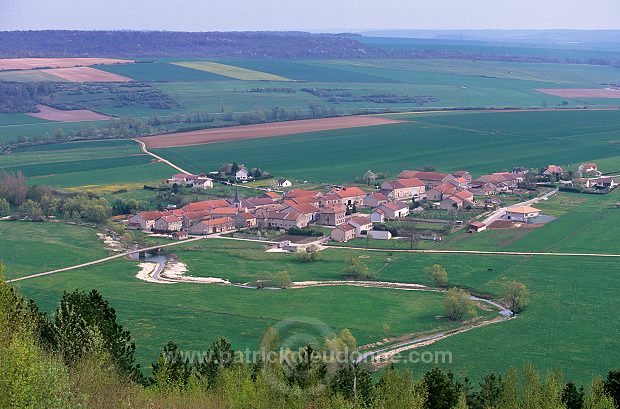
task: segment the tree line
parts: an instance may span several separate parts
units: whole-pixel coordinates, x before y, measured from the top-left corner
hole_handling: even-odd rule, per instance
[[[272,408],[277,407],[308,408],[337,408],[488,409],[492,408],[591,409],[618,409],[620,402],[620,370],[609,371],[605,379],[595,377],[587,389],[563,378],[561,371],[554,369],[544,375],[528,364],[520,371],[511,369],[505,374],[488,373],[475,387],[467,378],[459,380],[451,373],[435,368],[416,378],[408,371],[385,368],[374,381],[369,366],[354,359],[357,341],[348,329],[295,349],[281,345],[280,334],[273,326],[266,329],[252,358],[236,349],[224,338],[216,339],[206,351],[197,354],[185,352],[174,342],[168,342],[148,371],[135,362],[136,347],[130,332],[121,325],[115,310],[97,290],[65,292],[51,317],[41,312],[33,300],[28,301],[2,279],[0,275],[0,407],[104,408],[135,407],[165,408],[172,407]]]

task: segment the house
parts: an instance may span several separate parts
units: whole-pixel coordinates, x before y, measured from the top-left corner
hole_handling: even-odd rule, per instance
[[[467,189],[468,187],[469,181],[462,177],[456,177],[453,179],[447,182],[453,185],[459,189]]]
[[[455,176],[437,172],[424,171],[408,170],[403,170],[398,176],[399,179],[407,179],[416,178],[420,180],[425,183],[427,189],[430,189],[443,183],[445,183],[454,178]]]
[[[173,239],[178,240],[183,240],[188,238],[188,232],[184,230],[180,230],[182,231],[177,231],[173,232],[172,237]]]
[[[164,232],[169,232],[180,231],[182,228],[182,219],[176,216],[171,214],[171,215],[162,216],[155,221],[153,228],[153,230]]]
[[[257,220],[256,216],[250,213],[239,213],[233,217],[235,224],[235,228],[255,228],[257,225]]]
[[[411,178],[407,179],[400,179],[382,182],[381,189],[388,198],[392,200],[419,200],[426,191],[426,183],[417,178]]]
[[[149,211],[140,212],[133,216],[129,218],[127,227],[131,229],[137,229],[145,231],[149,231],[153,229],[155,224],[155,221],[163,216],[170,214],[169,212]]]
[[[459,198],[463,201],[463,206],[467,208],[468,207],[474,207],[475,205],[474,194],[467,190],[464,190],[457,192],[453,195]]]
[[[435,202],[443,200],[446,197],[450,196],[457,192],[457,187],[450,183],[443,183],[432,188],[426,192],[426,200]]]
[[[182,227],[186,229],[204,220],[211,218],[211,214],[209,210],[202,210],[194,212],[186,212],[181,216],[182,222]]]
[[[602,188],[611,189],[617,186],[618,185],[614,180],[612,177],[601,177],[594,180],[595,184],[594,186],[598,188]]]
[[[584,163],[579,166],[578,170],[581,175],[592,172],[597,173],[599,173],[598,169],[598,165],[595,163]]]
[[[541,210],[530,206],[516,206],[518,207],[507,208],[506,211],[505,218],[508,220],[518,221],[522,222],[526,222],[531,218],[538,216]]]
[[[378,193],[373,193],[369,194],[365,197],[363,201],[363,205],[369,207],[374,208],[379,206],[388,202],[389,200],[384,194],[377,192]]]
[[[481,222],[471,222],[469,226],[469,228],[468,232],[471,233],[480,232],[486,230],[487,228],[486,224]]]
[[[389,240],[393,237],[390,231],[382,230],[372,230],[368,232],[368,237],[369,237],[376,240]]]
[[[467,171],[461,170],[459,170],[452,173],[452,175],[456,178],[461,178],[465,179],[469,184],[472,180],[472,177],[470,173]]]
[[[384,214],[387,219],[391,220],[399,218],[405,217],[410,214],[409,206],[405,203],[398,201],[392,202],[379,206],[377,210],[381,210]]]
[[[560,166],[552,165],[548,165],[544,172],[543,171],[543,175],[556,180],[556,181],[560,179],[560,178],[564,172],[564,169]]]
[[[249,174],[248,170],[244,167],[241,167],[235,174],[235,180],[238,181],[247,181],[249,178]]]
[[[224,233],[231,232],[235,230],[235,222],[232,218],[228,217],[223,217],[207,220],[202,221],[193,226],[189,230],[189,234],[200,235],[205,235],[219,233]]]
[[[320,206],[323,207],[327,207],[339,205],[342,205],[342,201],[341,197],[333,193],[328,193],[320,196]]]
[[[281,211],[286,212],[299,213],[304,215],[308,217],[309,222],[313,222],[318,221],[321,210],[317,207],[309,203],[305,204],[299,204],[292,200],[285,200],[284,204],[288,206],[288,207]]]
[[[297,227],[302,228],[307,226],[310,220],[308,216],[300,213],[290,212],[287,213],[283,212],[268,212],[266,217],[263,222],[264,227],[271,228],[278,228],[287,230],[293,227]]]
[[[268,198],[274,201],[280,200],[281,196],[276,193],[272,191],[268,191],[257,197],[261,199],[266,198]]]
[[[335,205],[322,208],[320,212],[320,220],[323,225],[332,226],[338,226],[345,223],[346,211],[346,207],[343,205]]]
[[[355,238],[356,228],[350,224],[346,223],[339,226],[333,229],[330,236],[332,240],[340,242],[346,242],[350,240]]]
[[[285,187],[290,187],[292,186],[292,182],[290,180],[286,179],[279,179],[277,182],[277,186],[280,187],[287,188]]]
[[[374,209],[370,216],[370,220],[374,223],[383,223],[385,220],[385,211],[379,208],[375,208],[377,209]]]
[[[190,185],[194,188],[206,189],[213,188],[214,184],[213,179],[205,177],[198,177],[194,179],[193,179]]]
[[[354,187],[347,187],[340,189],[334,189],[331,193],[336,196],[340,198],[340,203],[347,206],[358,205],[362,205],[363,201],[367,194],[364,191],[357,187],[353,186]]]
[[[189,187],[196,188],[207,189],[213,187],[213,179],[207,177],[203,175],[197,175],[182,173],[174,175],[166,181],[169,184]]]
[[[371,220],[367,217],[354,217],[347,223],[355,228],[355,237],[365,237],[368,231],[372,230],[373,225]]]

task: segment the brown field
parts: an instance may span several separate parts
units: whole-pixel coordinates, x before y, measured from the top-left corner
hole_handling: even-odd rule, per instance
[[[385,118],[366,116],[349,116],[342,117],[302,120],[239,126],[224,128],[202,130],[161,135],[140,138],[149,148],[160,148],[199,145],[209,143],[288,135],[311,132],[391,124],[403,122]]]
[[[69,68],[47,69],[42,71],[70,82],[76,82],[80,83],[87,82],[126,82],[133,81],[132,79],[116,74],[103,71],[89,67],[71,67]]]
[[[88,110],[60,110],[44,105],[36,105],[40,112],[36,113],[27,113],[27,115],[41,119],[62,122],[75,122],[90,121],[109,120],[111,117]]]
[[[536,89],[536,91],[555,96],[566,98],[620,98],[620,89],[607,88],[601,89],[593,89],[565,88],[553,88],[551,89]]]
[[[19,58],[15,59],[0,59],[0,70],[27,70],[37,68],[59,68],[83,66],[87,66],[99,64],[131,63],[135,61],[131,60],[127,60],[103,58]]]

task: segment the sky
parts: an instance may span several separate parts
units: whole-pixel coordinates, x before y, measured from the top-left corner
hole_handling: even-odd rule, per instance
[[[0,30],[59,29],[107,29],[203,31],[289,30],[324,31],[356,31],[390,29],[620,29],[620,0],[367,0],[115,0],[0,0]]]

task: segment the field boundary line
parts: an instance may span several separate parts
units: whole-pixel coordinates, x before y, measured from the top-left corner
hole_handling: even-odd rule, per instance
[[[186,174],[190,174],[191,173],[187,171],[177,165],[166,159],[162,158],[162,157],[151,152],[147,149],[146,144],[142,141],[138,139],[132,138],[133,141],[137,142],[140,146],[142,152],[153,157],[158,160],[168,165],[182,173]]]

